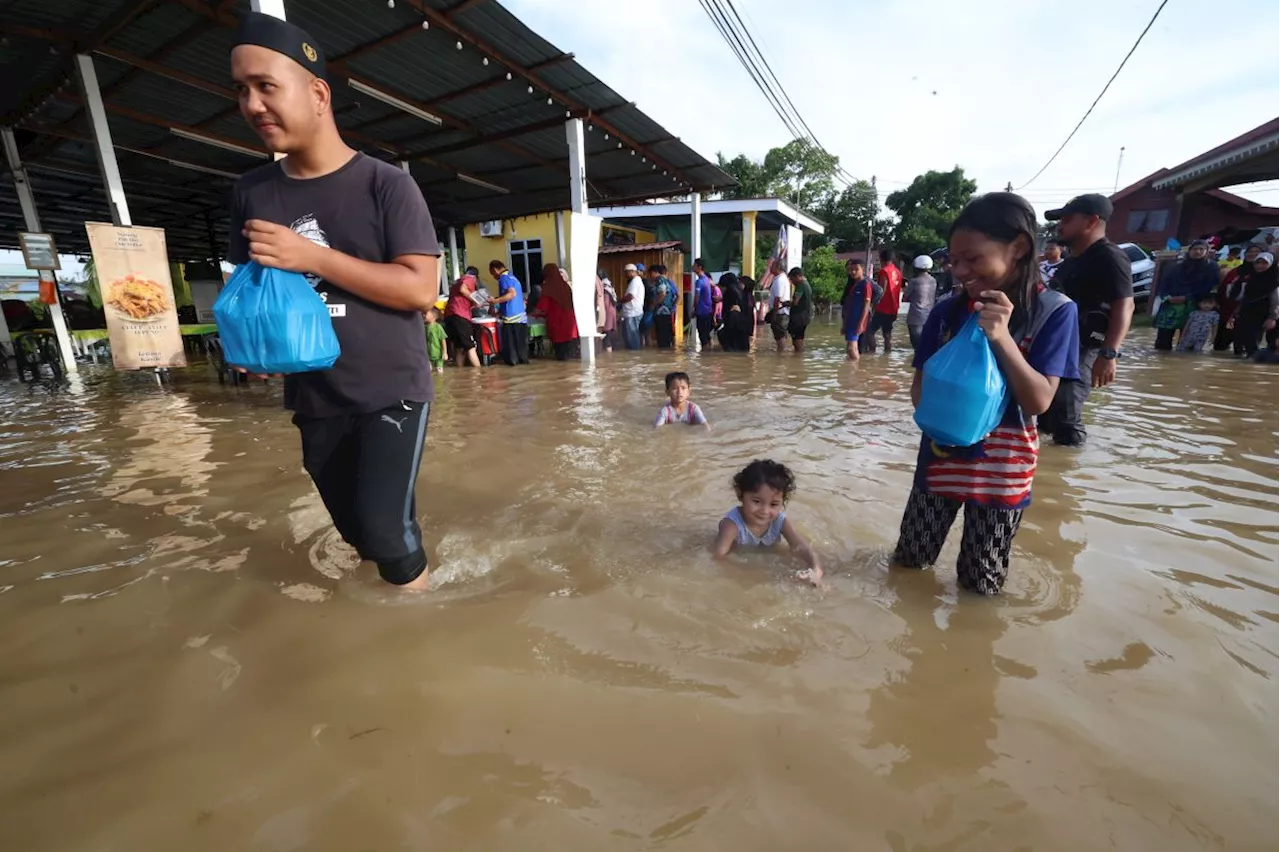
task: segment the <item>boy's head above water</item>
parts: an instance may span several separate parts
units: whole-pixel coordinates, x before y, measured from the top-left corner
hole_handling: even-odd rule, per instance
[[[785,465],[766,459],[754,461],[733,477],[733,486],[742,506],[743,515],[750,521],[761,523],[771,523],[782,511],[795,489],[795,476]]]
[[[676,371],[667,374],[665,378],[665,387],[672,404],[678,406],[682,405],[690,398],[691,384],[688,374],[684,372]]]

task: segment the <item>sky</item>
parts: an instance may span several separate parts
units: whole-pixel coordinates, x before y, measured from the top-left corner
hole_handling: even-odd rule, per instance
[[[1084,114],[1159,5],[1158,0],[1076,0],[1072,5],[1026,0],[733,0],[771,66],[817,139],[857,178],[876,176],[882,198],[929,169],[948,170],[959,164],[987,192],[1012,183],[1041,213],[1084,191],[1110,193],[1116,184],[1118,152],[1125,147],[1118,183],[1121,188],[1162,167],[1173,166],[1271,119],[1280,111],[1280,76],[1276,50],[1280,13],[1274,0],[1172,0],[1080,131],[1044,175],[1023,189]],[[747,154],[756,159],[792,139],[696,0],[500,0],[510,11],[704,156]],[[1268,206],[1280,206],[1280,186],[1275,181],[1230,190]],[[21,262],[21,255],[0,251],[0,262]]]
[[[818,140],[857,178],[876,176],[882,197],[925,171],[961,167],[984,191],[1024,186],[1067,137],[1150,19],[1160,0],[1078,0],[1070,4],[999,0],[733,0],[771,66]],[[1173,166],[1277,116],[1280,85],[1276,46],[1280,15],[1273,0],[1172,0],[1072,142],[1042,176],[1021,191],[1041,213],[1082,192],[1111,192],[1116,183],[1118,151],[1125,146],[1120,188],[1162,167]],[[506,8],[704,156],[747,154],[756,159],[792,138],[696,0],[650,0],[633,6],[616,0],[502,0]],[[1232,190],[1262,204],[1278,206],[1280,189],[1274,182]]]

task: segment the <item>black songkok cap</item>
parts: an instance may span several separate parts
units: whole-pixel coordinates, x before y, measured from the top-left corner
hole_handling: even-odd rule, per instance
[[[293,24],[269,15],[254,12],[250,12],[242,18],[234,39],[233,46],[248,45],[260,46],[279,53],[293,60],[319,78],[325,78],[325,60],[322,52],[313,38],[305,31]]]

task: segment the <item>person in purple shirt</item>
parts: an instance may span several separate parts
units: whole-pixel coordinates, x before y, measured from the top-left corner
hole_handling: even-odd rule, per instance
[[[702,258],[694,260],[693,269],[695,280],[694,286],[695,300],[695,318],[698,336],[703,349],[710,349],[714,320],[714,302],[712,288],[712,281],[706,272]]]

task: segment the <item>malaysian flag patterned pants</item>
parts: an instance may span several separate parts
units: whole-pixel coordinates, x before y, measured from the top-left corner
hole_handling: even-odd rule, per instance
[[[960,587],[985,595],[999,594],[1007,576],[1012,542],[1021,521],[1022,511],[961,501],[912,488],[902,519],[899,539],[892,560],[901,567],[920,568],[932,566],[938,557],[958,511],[964,507],[963,533],[957,565],[957,576]]]

